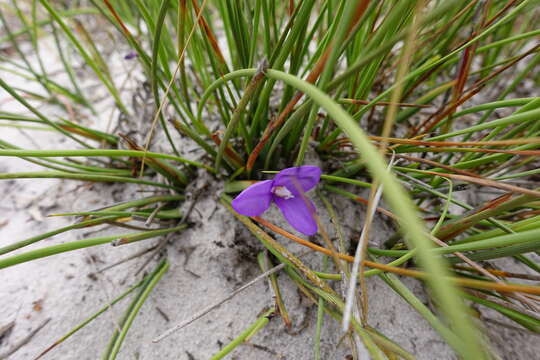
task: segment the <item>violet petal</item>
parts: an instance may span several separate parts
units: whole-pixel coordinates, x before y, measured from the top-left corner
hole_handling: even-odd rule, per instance
[[[316,166],[306,165],[304,166],[287,168],[279,172],[274,179],[274,186],[284,186],[295,195],[299,195],[301,191],[306,192],[313,188],[319,183],[321,174],[321,169]]]
[[[302,196],[286,199],[274,196],[274,200],[285,218],[294,229],[306,235],[314,235],[317,231],[318,228],[314,215],[316,211],[313,202],[309,199]]]
[[[139,54],[133,51],[131,51],[125,55],[124,58],[126,60],[131,60],[137,57],[138,55]]]
[[[232,208],[240,214],[247,216],[259,216],[270,206],[272,199],[271,189],[273,181],[271,179],[253,184],[240,193],[232,202]]]

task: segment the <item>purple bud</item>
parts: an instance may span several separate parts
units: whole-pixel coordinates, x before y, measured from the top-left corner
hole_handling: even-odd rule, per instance
[[[131,51],[125,55],[124,58],[126,60],[131,60],[139,56],[138,55],[136,52],[132,51]]]

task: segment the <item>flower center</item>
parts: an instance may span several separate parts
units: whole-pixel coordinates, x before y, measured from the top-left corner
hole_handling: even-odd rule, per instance
[[[288,190],[285,186],[276,186],[271,189],[271,192],[277,196],[281,198],[288,199],[294,198],[294,195],[290,192],[289,188]]]

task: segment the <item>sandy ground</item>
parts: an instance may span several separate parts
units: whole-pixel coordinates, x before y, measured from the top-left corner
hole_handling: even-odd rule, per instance
[[[143,306],[125,340],[118,359],[207,359],[252,323],[261,312],[273,304],[273,295],[266,281],[259,282],[203,318],[159,343],[151,343],[153,338],[260,274],[255,257],[262,248],[254,237],[216,201],[223,184],[210,180],[210,188],[198,201],[190,219],[195,225],[184,232],[170,235],[166,255],[172,265]],[[0,328],[13,321],[14,327],[0,338],[0,356],[15,346],[32,331],[48,320],[45,326],[9,359],[31,359],[141,278],[142,274],[133,275],[147,259],[147,255],[97,274],[97,270],[157,243],[157,238],[143,242],[119,247],[104,245],[26,263],[1,271],[0,300]],[[91,184],[71,181],[51,180],[0,181],[0,245],[8,244],[73,222],[74,218],[46,218],[47,214],[94,209],[117,202],[144,196],[143,187],[136,185]],[[423,318],[412,309],[381,280],[371,277],[368,282],[370,305],[370,324],[420,359],[454,359],[455,355]],[[228,358],[235,359],[312,359],[317,309],[282,275],[280,282],[293,323],[292,329],[286,329],[280,318],[275,318],[247,344],[239,346]],[[118,322],[129,302],[129,298],[118,304],[46,355],[43,359],[99,359]],[[488,336],[494,350],[504,359],[534,359],[538,354],[537,337],[496,325],[489,325]],[[73,144],[53,133],[24,131],[2,127],[1,138],[25,148],[74,148]],[[325,316],[322,338],[322,359],[346,359],[351,352],[347,341],[340,342],[343,335],[336,322]],[[332,198],[348,239],[356,239],[364,217],[364,209],[341,198]],[[98,231],[87,229],[62,234],[23,250],[116,232],[131,232],[127,230],[104,228]],[[38,170],[37,166],[21,160],[1,158],[0,171],[7,172]],[[379,217],[374,223],[372,243],[376,244],[394,233],[391,225]],[[0,92],[0,110],[15,112],[21,109],[6,93]],[[86,118],[84,124],[106,129],[109,118],[109,111],[100,111],[102,118]],[[429,305],[422,284],[409,279],[401,280]],[[270,220],[287,227],[276,208],[264,215]],[[322,269],[319,256],[311,254],[303,258],[311,267]],[[125,73],[126,67],[119,54],[113,55],[115,71]],[[63,115],[57,108],[45,107],[43,111],[50,116]],[[23,81],[8,74],[1,74],[11,85]],[[278,237],[293,252],[301,252],[300,248]],[[57,59],[51,57],[46,59],[51,68],[58,67]],[[481,314],[508,323],[482,308]],[[110,102],[104,101],[99,105],[102,110],[110,109]],[[145,269],[149,271],[157,264],[155,260]],[[324,209],[319,199],[315,199],[317,206]],[[326,229],[332,228],[323,217]],[[90,89],[91,81],[83,85]]]

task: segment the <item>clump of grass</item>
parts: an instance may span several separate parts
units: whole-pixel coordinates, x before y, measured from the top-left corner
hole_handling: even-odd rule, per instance
[[[0,7],[3,30],[1,42],[13,50],[13,56],[1,56],[3,73],[22,77],[41,86],[39,94],[11,86],[7,75],[0,78],[0,86],[28,112],[0,113],[3,126],[55,131],[74,141],[77,148],[57,150],[22,149],[1,139],[0,156],[17,157],[45,167],[46,171],[0,174],[0,179],[55,178],[97,182],[135,183],[163,191],[163,195],[138,199],[90,212],[77,213],[84,221],[0,247],[0,268],[91,246],[129,243],[186,229],[188,215],[177,212],[192,179],[204,173],[223,182],[222,204],[259,239],[272,256],[264,255],[260,265],[264,272],[276,264],[318,308],[317,337],[323,325],[323,313],[341,322],[352,344],[361,341],[374,359],[413,356],[369,324],[365,280],[378,275],[435,329],[462,359],[482,359],[492,357],[466,304],[471,302],[497,311],[528,331],[539,333],[538,298],[540,287],[516,279],[538,279],[539,264],[527,254],[540,251],[538,160],[540,141],[540,99],[522,87],[526,81],[538,87],[539,46],[537,42],[539,13],[534,1],[294,1],[126,1],[92,0],[89,8],[70,2],[68,7],[48,0],[28,2],[13,1]],[[301,238],[259,217],[251,219],[235,213],[230,206],[231,196],[261,177],[262,172],[305,163],[306,154],[313,149],[322,161],[324,173],[320,196],[335,226],[340,225],[326,197],[332,195],[358,203],[367,214],[355,256],[348,255],[342,243],[334,245],[320,225],[324,247]],[[49,115],[40,109],[41,104],[97,115],[95,101],[81,89],[73,59],[83,63],[112,101],[120,119],[133,113],[118,82],[86,24],[91,21],[107,22],[114,41],[131,50],[148,85],[148,97],[152,100],[151,123],[142,141],[110,131],[96,130],[75,121]],[[148,224],[154,219],[166,219],[170,226],[49,246],[13,255],[13,251],[58,234],[88,226],[132,224],[141,219]],[[169,266],[165,258],[141,284],[104,356],[114,359],[140,307]],[[273,238],[275,232],[331,258],[326,269],[312,269]],[[46,31],[52,33],[68,82],[60,83],[46,70],[39,44]],[[376,215],[390,218],[399,230],[379,248],[369,247],[370,225]],[[271,309],[213,358],[221,358],[267,324],[270,314],[279,314],[288,323],[286,304],[278,300],[279,313]],[[438,306],[437,314],[423,304],[395,274],[415,278],[427,283]],[[483,202],[467,203],[455,194],[462,187],[489,189],[494,193]],[[523,275],[490,267],[488,261],[512,257],[522,263]],[[181,151],[175,132],[195,144],[205,154],[195,159]],[[344,188],[342,183],[371,189],[367,200]],[[336,291],[336,281],[350,282],[348,296]],[[153,152],[152,141],[158,135],[168,144]],[[36,65],[21,48],[28,43],[37,59]],[[362,289],[358,308],[354,307],[357,281]],[[317,338],[313,358],[321,358]],[[274,292],[279,295],[279,286],[273,281]],[[16,16],[16,25],[5,20]]]

